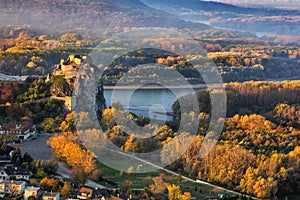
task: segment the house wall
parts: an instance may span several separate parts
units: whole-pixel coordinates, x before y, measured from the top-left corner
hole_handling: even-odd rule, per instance
[[[3,183],[0,183],[0,193],[6,193],[5,187],[5,183],[1,182]]]
[[[10,184],[10,188],[14,190],[14,192],[18,194],[22,194],[24,192],[25,188],[25,182],[23,182],[18,184],[14,183]]]
[[[57,193],[55,197],[51,196],[43,196],[42,200],[60,200],[60,195],[58,194]]]
[[[5,180],[9,179],[8,178],[8,175],[2,170],[0,173],[0,181]]]
[[[34,189],[25,189],[24,198],[26,200],[31,196],[37,197],[38,195],[39,197],[39,192],[40,190],[36,188]]]
[[[25,188],[25,182],[16,183],[14,182],[1,182],[0,185],[0,193],[10,193],[12,192],[16,194],[20,194],[24,192]]]

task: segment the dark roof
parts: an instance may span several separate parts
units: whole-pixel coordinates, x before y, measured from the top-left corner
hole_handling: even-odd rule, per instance
[[[122,194],[119,195],[119,199],[120,198],[124,200],[128,199],[127,198],[127,196],[126,195],[122,193]]]
[[[84,56],[81,55],[74,55],[74,58],[84,59],[82,57]]]
[[[11,175],[29,175],[30,173],[30,171],[28,169],[24,168],[5,168],[3,169],[6,174],[10,176]]]
[[[9,155],[11,151],[15,150],[15,148],[10,146],[8,146],[6,145],[5,149],[1,148],[0,149],[0,156],[4,156],[5,154],[5,156]]]
[[[96,189],[94,192],[96,197],[103,197],[101,196],[106,197],[110,197],[110,196],[109,192],[105,189]]]
[[[32,129],[34,126],[34,124],[25,122],[21,122],[21,123],[14,121],[12,121],[8,123],[3,126],[4,129],[12,131],[17,131],[26,132],[28,130]]]

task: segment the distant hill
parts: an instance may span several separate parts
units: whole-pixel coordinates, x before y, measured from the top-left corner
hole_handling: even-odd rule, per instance
[[[211,25],[219,27],[241,30],[245,30],[253,32],[262,32],[281,35],[285,34],[290,35],[299,36],[300,27],[300,10],[290,10],[261,7],[246,7],[211,1],[189,0],[140,0],[151,7],[163,10],[176,15],[185,20],[194,21],[208,21]]]
[[[211,27],[207,25],[189,22],[180,19],[176,16],[165,12],[150,8],[138,0],[52,0],[0,0],[0,28],[10,25],[21,25],[25,24],[30,26],[35,29],[46,30],[50,32],[62,33],[65,32],[75,31],[85,35],[106,35],[135,27],[165,27],[186,28],[200,30],[210,29]]]
[[[287,10],[279,9],[271,8],[273,9],[262,7],[259,8],[255,7],[246,7],[224,3],[212,1],[190,0],[140,0],[143,2],[147,5],[153,7],[158,8],[169,11],[171,10],[176,11],[188,11],[188,9],[195,11],[200,11],[219,12],[223,12],[239,14],[247,14],[268,15],[299,15],[299,10]]]

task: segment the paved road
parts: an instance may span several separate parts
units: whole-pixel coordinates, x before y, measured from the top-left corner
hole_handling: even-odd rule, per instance
[[[55,157],[51,154],[51,150],[46,144],[46,142],[50,135],[39,135],[36,140],[26,141],[24,143],[15,145],[15,147],[19,147],[23,153],[27,152],[31,154],[32,158],[36,160],[47,160]],[[147,161],[124,152],[117,151],[111,150],[121,155],[124,155],[135,159],[139,161],[159,169],[166,171],[166,172],[180,177],[188,181],[195,183],[207,185],[216,188],[221,189],[228,192],[239,195],[243,194],[229,189],[212,184],[204,181],[198,180],[197,181],[185,176],[179,174],[170,170],[164,168],[160,166]],[[65,178],[70,178],[70,169],[64,165],[63,164],[59,164],[59,168],[57,172],[60,175]],[[105,188],[105,186],[101,185],[90,180],[87,180],[86,184],[84,185],[96,188]],[[253,199],[257,199],[259,198],[255,198]]]
[[[23,154],[27,152],[31,155],[34,160],[43,160],[45,161],[55,157],[51,154],[51,150],[46,144],[46,142],[51,135],[50,134],[48,135],[44,134],[42,135],[38,135],[37,139],[23,142],[24,143],[17,144],[13,146],[16,147],[20,148],[20,149]],[[59,175],[65,178],[70,178],[71,170],[62,163],[59,163],[59,167],[57,173]],[[87,180],[85,184],[87,186],[89,186],[95,188],[104,188],[106,187],[102,185],[95,182],[91,180]]]
[[[71,172],[69,168],[64,165],[63,163],[59,163],[59,168],[57,172],[57,174],[58,174],[63,177],[66,178],[70,178],[70,176]],[[88,179],[85,184],[85,186],[93,187],[94,188],[98,188],[103,189],[101,188],[106,188],[106,187],[93,181]]]
[[[34,160],[48,160],[55,157],[51,154],[51,150],[46,144],[46,142],[50,136],[51,135],[38,135],[37,138],[38,139],[25,141],[23,143],[17,144],[13,146],[16,147],[20,148],[20,149],[23,154],[27,152],[30,153],[30,154]]]

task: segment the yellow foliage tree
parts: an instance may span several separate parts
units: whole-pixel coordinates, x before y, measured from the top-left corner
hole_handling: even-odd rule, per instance
[[[133,143],[133,142],[135,138],[135,137],[132,133],[132,136],[131,134],[128,140],[127,140],[124,146],[124,150],[127,151],[132,151],[133,149],[133,145],[132,147]]]
[[[115,122],[114,119],[114,114],[116,110],[113,106],[112,108],[107,108],[103,110],[102,119],[102,123],[108,127],[113,127]]]
[[[180,186],[178,186],[174,184],[167,184],[168,195],[168,199],[171,200],[181,200],[181,195],[182,197],[181,193]]]
[[[181,200],[190,200],[191,198],[191,193],[189,192],[183,192],[185,193],[181,196]]]
[[[93,154],[89,151],[81,148],[81,146],[72,139],[68,139],[72,137],[71,136],[66,134],[63,134],[59,135],[55,135],[50,138],[47,142],[48,145],[52,148],[54,155],[58,158],[65,158],[67,164],[73,167],[74,166],[79,166],[83,168],[86,173],[90,173],[95,167],[95,162]]]

